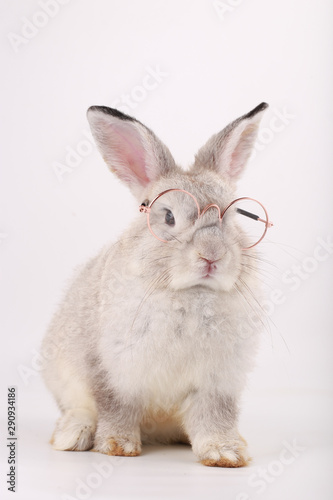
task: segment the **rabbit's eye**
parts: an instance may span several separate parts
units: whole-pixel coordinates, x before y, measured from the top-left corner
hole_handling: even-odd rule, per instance
[[[175,224],[175,219],[171,211],[169,210],[166,211],[165,220],[166,224],[168,224],[170,226],[174,226]]]

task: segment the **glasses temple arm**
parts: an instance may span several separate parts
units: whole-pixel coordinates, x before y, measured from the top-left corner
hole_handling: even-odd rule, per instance
[[[273,223],[260,218],[260,217],[252,213],[239,208],[237,208],[236,211],[240,214],[255,220],[258,221],[265,223],[267,226],[268,227],[272,227],[273,225]]]

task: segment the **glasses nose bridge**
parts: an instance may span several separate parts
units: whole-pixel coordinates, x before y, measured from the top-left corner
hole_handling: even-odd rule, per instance
[[[202,211],[200,215],[200,218],[209,210],[212,208],[215,208],[218,212],[218,216],[220,221],[221,219],[221,211],[220,207],[216,204],[208,204]]]

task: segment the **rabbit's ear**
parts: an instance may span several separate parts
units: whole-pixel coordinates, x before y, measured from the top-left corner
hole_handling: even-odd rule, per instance
[[[102,106],[91,106],[86,113],[95,140],[99,150],[110,169],[123,181],[130,187],[134,194],[138,194],[144,186],[157,179],[175,167],[175,163],[168,149],[151,131],[137,120],[114,109]]]
[[[251,154],[257,134],[259,123],[262,117],[263,112],[269,105],[265,103],[262,103],[248,113],[235,120],[219,133],[215,135],[200,149],[195,158],[193,170],[211,169],[220,173],[223,177],[227,177],[232,181],[236,181],[241,175],[248,159]]]

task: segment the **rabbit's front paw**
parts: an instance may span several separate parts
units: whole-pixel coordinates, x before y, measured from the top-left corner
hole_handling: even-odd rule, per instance
[[[115,456],[136,456],[140,455],[141,451],[141,442],[126,436],[116,436],[114,437],[109,437],[103,440],[96,438],[94,446],[93,451],[99,452],[105,454]]]
[[[203,465],[215,467],[223,467],[232,468],[247,466],[251,459],[248,455],[246,446],[246,442],[243,438],[235,439],[226,439],[222,437],[219,439],[211,439],[197,447],[196,453]]]
[[[94,415],[90,410],[82,408],[66,410],[57,422],[55,430],[51,439],[51,443],[54,449],[59,450],[85,451],[92,448],[96,426],[96,421]]]

